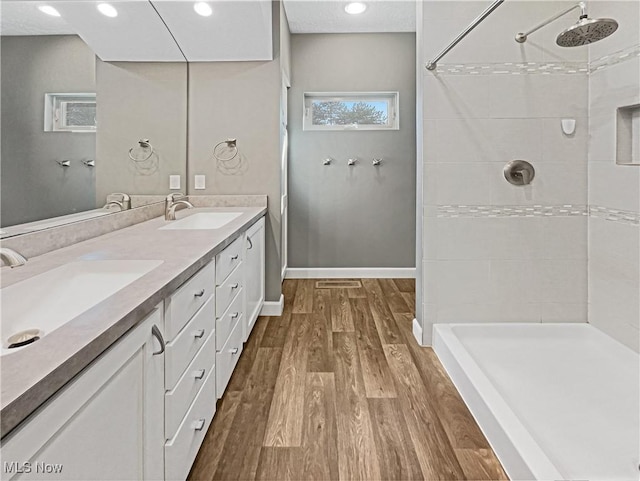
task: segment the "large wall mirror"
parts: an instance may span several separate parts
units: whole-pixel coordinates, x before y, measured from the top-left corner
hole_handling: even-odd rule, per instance
[[[169,192],[169,176],[180,176],[182,186],[186,185],[187,62],[151,2],[135,0],[110,2],[117,15],[105,15],[96,8],[99,1],[54,1],[46,2],[26,0],[2,0],[0,33],[1,63],[1,201],[0,228],[4,237],[51,226],[54,218],[72,222],[87,217],[117,212],[121,208],[116,202],[104,208],[115,192],[136,195],[163,195]]]

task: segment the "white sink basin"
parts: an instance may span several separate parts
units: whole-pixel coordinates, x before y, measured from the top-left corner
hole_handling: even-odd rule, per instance
[[[196,230],[217,229],[223,227],[243,214],[240,212],[207,212],[194,214],[179,220],[173,221],[159,229],[185,229]]]
[[[163,261],[151,260],[106,260],[102,261],[76,261],[51,270],[0,290],[2,355],[17,351],[20,347],[8,348],[10,344],[16,343],[16,335],[26,331],[26,338],[30,332],[39,337],[48,334],[117,292],[160,265]]]

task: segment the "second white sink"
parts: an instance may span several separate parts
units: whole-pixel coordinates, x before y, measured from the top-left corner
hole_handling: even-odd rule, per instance
[[[0,290],[1,312],[2,354],[16,351],[19,347],[9,349],[9,345],[27,339],[31,336],[40,337],[51,332],[82,313],[88,310],[160,265],[164,261],[154,260],[99,260],[95,261],[78,261],[67,264],[7,287]]]
[[[243,214],[240,212],[205,212],[203,213],[197,213],[176,221],[172,221],[159,229],[181,229],[196,230],[217,229],[226,225]]]

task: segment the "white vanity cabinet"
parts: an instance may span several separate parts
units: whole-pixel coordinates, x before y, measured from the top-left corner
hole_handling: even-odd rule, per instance
[[[162,312],[160,307],[111,347],[4,439],[2,443],[2,479],[129,480],[162,479],[164,474],[163,429],[164,360],[162,334]]]
[[[243,321],[245,308],[244,303],[244,269],[243,254],[244,232],[216,256],[216,389],[217,397],[221,398],[243,349]]]
[[[215,368],[216,360],[215,354],[216,328],[215,262],[209,262],[170,296],[165,299],[165,330],[167,334],[165,365],[165,410],[164,415],[165,437],[165,480],[185,480],[216,410]]]
[[[245,291],[246,307],[243,328],[243,340],[246,342],[250,334],[264,304],[265,292],[265,218],[262,217],[246,231],[246,235],[244,260],[245,266]]]

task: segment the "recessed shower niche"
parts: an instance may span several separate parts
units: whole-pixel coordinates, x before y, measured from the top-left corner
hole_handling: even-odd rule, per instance
[[[617,108],[616,131],[616,164],[621,165],[636,165],[640,166],[640,104]]]

